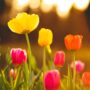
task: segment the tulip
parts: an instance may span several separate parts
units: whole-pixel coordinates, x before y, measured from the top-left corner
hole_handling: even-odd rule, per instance
[[[84,72],[82,76],[82,80],[84,85],[86,86],[90,86],[90,72]]]
[[[75,61],[76,72],[79,73],[83,71],[85,66],[85,65],[82,61],[78,60],[79,61]],[[72,61],[71,66],[72,70],[74,67],[74,63]]]
[[[65,53],[62,51],[57,51],[54,58],[54,62],[55,66],[60,67],[62,67],[64,65],[65,61]]]
[[[16,18],[11,19],[8,23],[8,26],[12,32],[19,34],[22,34],[29,33],[36,29],[39,23],[39,16],[35,14],[32,14],[30,15],[24,12],[17,14]]]
[[[16,77],[16,71],[15,73],[14,69],[10,69],[9,73],[9,77],[15,79]]]
[[[60,76],[60,75],[58,70],[50,70],[49,72],[48,70],[44,76],[44,82],[45,90],[59,90],[60,86],[60,81],[61,83],[60,79],[61,81]]]
[[[82,40],[83,36],[81,35],[72,35],[70,34],[66,36],[64,40],[65,41],[65,45],[68,51],[69,50],[79,50],[80,49],[82,44]]]
[[[26,62],[27,60],[27,55],[26,51],[21,49],[22,48],[12,48],[10,52],[11,58],[12,60],[12,64],[16,65],[20,65]]]
[[[51,30],[49,29],[41,28],[41,30],[39,31],[38,44],[41,46],[45,46],[53,44],[52,43],[53,35]]]

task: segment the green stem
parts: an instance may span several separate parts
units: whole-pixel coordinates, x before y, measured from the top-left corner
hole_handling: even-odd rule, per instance
[[[28,48],[30,51],[31,53],[31,47],[29,37],[27,33],[25,35],[27,43]]]
[[[43,49],[43,74],[46,70],[46,57],[45,46]]]
[[[52,51],[50,46],[49,44],[46,48],[48,52],[49,56],[48,59],[49,57],[49,69],[52,70],[50,69],[55,69],[55,64],[54,66],[52,55]]]
[[[14,84],[14,89],[17,87],[20,76],[21,72],[21,67],[18,68],[18,69],[16,78]]]
[[[25,90],[29,90],[28,85],[27,85],[25,89]]]
[[[46,69],[46,47],[43,47],[43,75],[45,73]],[[43,84],[44,90],[45,90],[44,83]]]
[[[29,63],[29,69],[31,73],[31,68],[30,64],[31,56],[32,55],[30,42],[28,34],[26,33],[25,35],[27,43],[29,55],[28,56],[29,61],[28,59]]]
[[[71,74],[70,65],[68,65],[68,73],[67,86],[67,90],[72,90],[71,79]]]
[[[13,78],[11,76],[10,81],[12,89],[13,90],[14,90],[13,85]]]
[[[75,52],[73,50],[73,62],[74,66],[73,71],[73,90],[75,90],[75,84],[76,80],[75,82],[76,76],[76,72],[75,59]]]

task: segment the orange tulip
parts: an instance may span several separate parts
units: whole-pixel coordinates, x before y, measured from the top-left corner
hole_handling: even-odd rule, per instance
[[[68,51],[69,50],[79,50],[80,49],[82,44],[82,40],[83,36],[81,35],[72,35],[70,34],[66,36],[64,40],[65,41],[65,45]]]
[[[82,80],[84,85],[86,86],[90,86],[90,72],[84,72],[82,76]]]

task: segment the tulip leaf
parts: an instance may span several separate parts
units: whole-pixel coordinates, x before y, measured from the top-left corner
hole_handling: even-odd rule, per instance
[[[28,65],[27,63],[24,63],[23,66],[24,78],[26,84],[28,85],[29,78],[29,74]]]
[[[30,64],[32,69],[35,70],[37,69],[36,59],[35,59],[34,55],[31,55],[31,60]]]
[[[1,75],[0,78],[3,78],[0,80],[2,83],[2,89],[0,90],[10,90],[11,87],[5,76],[4,71],[1,71]]]
[[[16,90],[17,89],[18,85],[19,84],[21,79],[20,80],[21,76],[21,67],[19,67],[17,71],[17,75],[15,80],[14,83],[14,89]]]
[[[35,76],[33,71],[32,71],[29,78],[29,85],[31,88],[32,84],[32,80],[34,76]]]
[[[40,74],[39,78],[38,76],[39,79],[35,82],[33,90],[44,90],[43,82],[43,78],[42,73],[37,74],[39,75]]]
[[[8,48],[6,55],[6,60],[7,64],[11,64],[11,60],[10,53],[10,48]]]

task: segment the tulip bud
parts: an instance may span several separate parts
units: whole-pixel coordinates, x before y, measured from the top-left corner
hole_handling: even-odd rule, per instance
[[[90,72],[84,72],[82,76],[82,80],[84,85],[86,86],[90,86]]]
[[[41,46],[45,46],[50,45],[52,44],[53,34],[51,30],[49,29],[41,28],[39,32],[38,40],[38,44]]]
[[[27,55],[26,51],[21,49],[22,48],[12,48],[10,52],[11,57],[12,61],[13,64],[16,65],[21,65],[21,64],[26,62],[27,60]]]
[[[14,69],[11,69],[9,72],[9,77],[13,78],[14,80],[16,77],[16,71],[15,73]]]
[[[58,70],[51,70],[47,72],[46,73],[44,76],[44,82],[45,90],[59,90],[60,86],[61,78],[60,80],[60,75]]]
[[[85,65],[82,61],[78,60],[79,61],[75,61],[76,72],[79,73],[83,71],[85,66]],[[74,67],[74,63],[72,61],[71,66],[72,70]]]
[[[58,67],[62,67],[64,65],[65,61],[65,53],[63,51],[60,51],[56,52],[54,59],[54,64]]]

